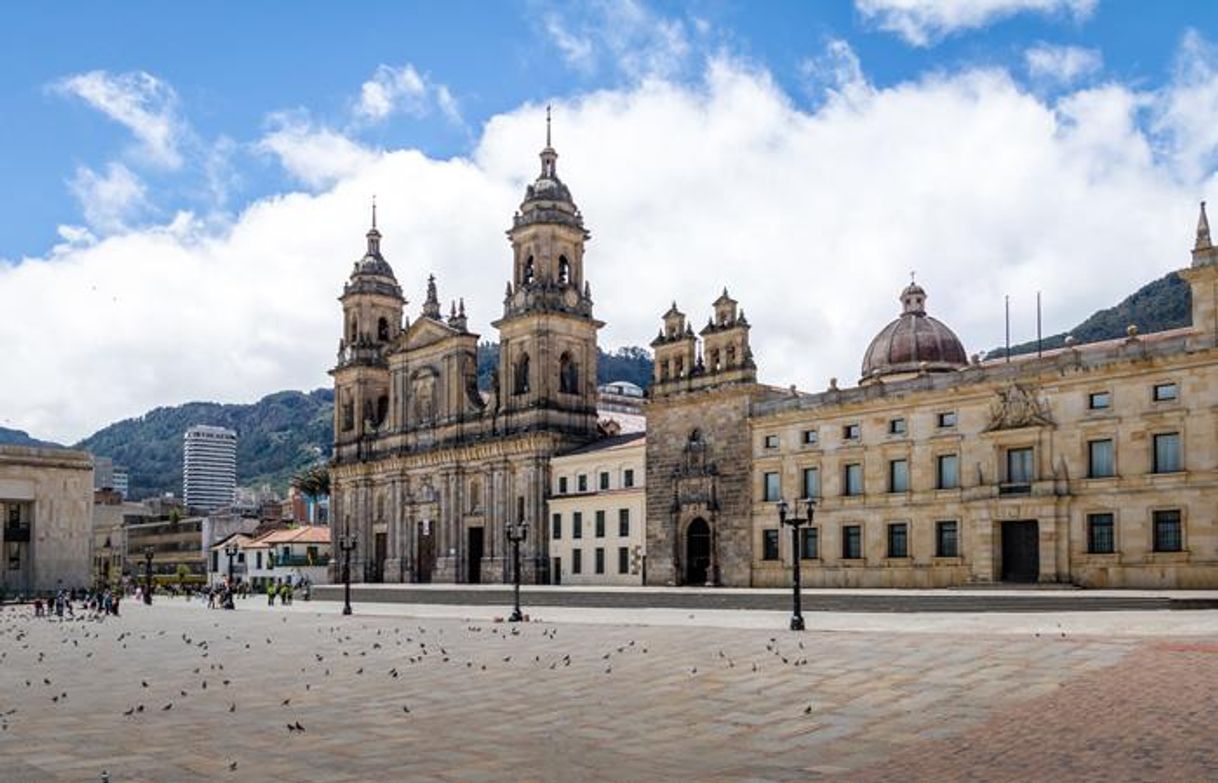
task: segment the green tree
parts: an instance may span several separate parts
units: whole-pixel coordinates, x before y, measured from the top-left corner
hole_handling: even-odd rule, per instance
[[[190,570],[188,566],[184,564],[177,564],[176,573],[180,587],[184,587],[185,582],[190,573]]]
[[[295,489],[315,503],[317,498],[330,495],[330,477],[328,466],[323,463],[316,463],[302,469],[293,476],[290,482]]]

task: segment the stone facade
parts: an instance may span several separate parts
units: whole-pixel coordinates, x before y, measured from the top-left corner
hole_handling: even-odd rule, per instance
[[[778,501],[786,500],[793,514],[806,515],[805,497],[815,499],[813,522],[800,533],[802,579],[808,586],[931,587],[1009,581],[1069,583],[1092,587],[1218,588],[1218,311],[1218,260],[1203,208],[1191,267],[1181,273],[1192,285],[1193,326],[1144,336],[1132,326],[1124,339],[1067,347],[1037,355],[967,363],[957,356],[950,330],[935,321],[933,340],[870,347],[859,386],[813,393],[767,389],[745,380],[713,387],[700,378],[659,383],[648,410],[649,552],[671,551],[673,564],[680,564],[686,520],[695,514],[708,516],[720,540],[745,529],[747,538],[716,549],[718,584],[778,586],[790,585],[794,545],[790,529],[779,529]],[[913,284],[903,292],[904,318],[924,316],[925,290]],[[688,330],[677,329],[677,339],[660,335],[656,360],[677,345],[690,352]],[[681,582],[681,566],[651,571],[655,583]],[[706,468],[694,447],[694,429],[705,444]]]
[[[605,438],[590,445],[553,459],[551,463],[552,482],[548,504],[550,531],[550,576],[553,584],[606,585],[637,585],[642,583],[645,570],[645,435],[641,432]]]
[[[8,593],[24,593],[88,586],[90,582],[93,487],[93,464],[90,454],[72,450],[0,446],[0,554],[0,584]]]
[[[503,316],[493,324],[499,332],[500,363],[489,395],[477,389],[476,335],[468,330],[464,302],[453,301],[445,318],[433,277],[419,316],[411,323],[393,271],[382,255],[374,213],[365,256],[357,261],[341,298],[345,323],[335,369],[335,450],[331,476],[331,519],[336,531],[357,537],[350,564],[354,581],[451,582],[507,581],[510,576],[506,525],[524,520],[533,532],[522,551],[522,578],[526,581],[548,582],[549,545],[545,515],[551,458],[597,439],[597,330],[603,325],[592,316],[591,288],[584,276],[584,245],[589,236],[569,191],[556,174],[557,154],[546,139],[539,177],[531,184],[507,234],[512,246],[512,276],[505,293]]]

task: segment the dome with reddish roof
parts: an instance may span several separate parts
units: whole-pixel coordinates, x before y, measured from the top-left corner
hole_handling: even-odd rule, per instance
[[[865,354],[862,366],[862,376],[864,381],[872,378],[905,373],[954,371],[968,365],[967,355],[960,340],[949,327],[927,314],[925,309],[926,291],[916,283],[912,283],[901,292],[902,314],[883,329],[872,341]]]

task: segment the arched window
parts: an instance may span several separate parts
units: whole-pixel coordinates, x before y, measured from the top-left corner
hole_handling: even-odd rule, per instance
[[[533,256],[529,256],[526,261],[523,273],[522,278],[524,284],[531,284],[534,280],[535,271],[534,270],[534,261]]]
[[[667,381],[669,378],[669,362],[665,358],[660,364],[660,381]]]
[[[710,367],[712,372],[717,372],[721,369],[720,352],[718,349],[713,349],[711,353]]]
[[[570,283],[570,264],[565,256],[560,256],[558,274],[559,279],[558,282],[564,285]]]
[[[728,346],[726,350],[726,364],[728,368],[734,367],[736,363],[736,353],[735,346]]]
[[[357,341],[358,333],[358,328],[357,321],[353,316],[349,323],[349,342],[353,343]]]
[[[389,330],[389,324],[386,318],[382,317],[378,320],[378,340],[384,342],[388,341],[390,339]]]
[[[524,353],[518,360],[515,367],[514,378],[514,394],[525,394],[529,392],[530,387],[529,378],[530,362],[528,354]]]
[[[564,352],[560,359],[560,391],[563,393],[576,394],[579,390],[578,368],[576,363],[568,352]]]
[[[381,426],[385,421],[388,415],[389,409],[389,399],[387,395],[382,395],[378,398],[377,407],[376,426]]]
[[[675,360],[675,373],[677,378],[684,378],[684,370],[683,357],[678,356]]]
[[[349,400],[344,403],[342,409],[343,413],[342,418],[342,429],[345,431],[353,430],[354,426],[354,405],[352,401]]]

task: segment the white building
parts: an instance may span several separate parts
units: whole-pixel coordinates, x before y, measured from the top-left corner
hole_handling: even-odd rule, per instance
[[[184,498],[187,508],[211,510],[233,504],[236,481],[236,456],[237,436],[235,432],[226,428],[203,425],[197,425],[187,430],[184,437],[184,461],[183,480]]]
[[[642,585],[645,566],[645,433],[631,433],[606,438],[552,460],[552,484],[548,508],[550,535],[551,580],[557,584],[612,585]]]
[[[128,500],[129,486],[129,476],[127,467],[117,465],[113,465],[112,476],[112,490],[125,500]]]
[[[225,546],[230,543],[237,544],[237,551],[233,559],[233,577],[239,581],[248,581],[254,590],[263,591],[268,583],[287,582],[295,586],[306,580],[312,584],[324,584],[328,582],[328,568],[331,556],[330,529],[324,526],[301,526],[271,531],[257,538],[239,532],[212,545],[209,563],[209,582],[222,583],[229,574]]]

